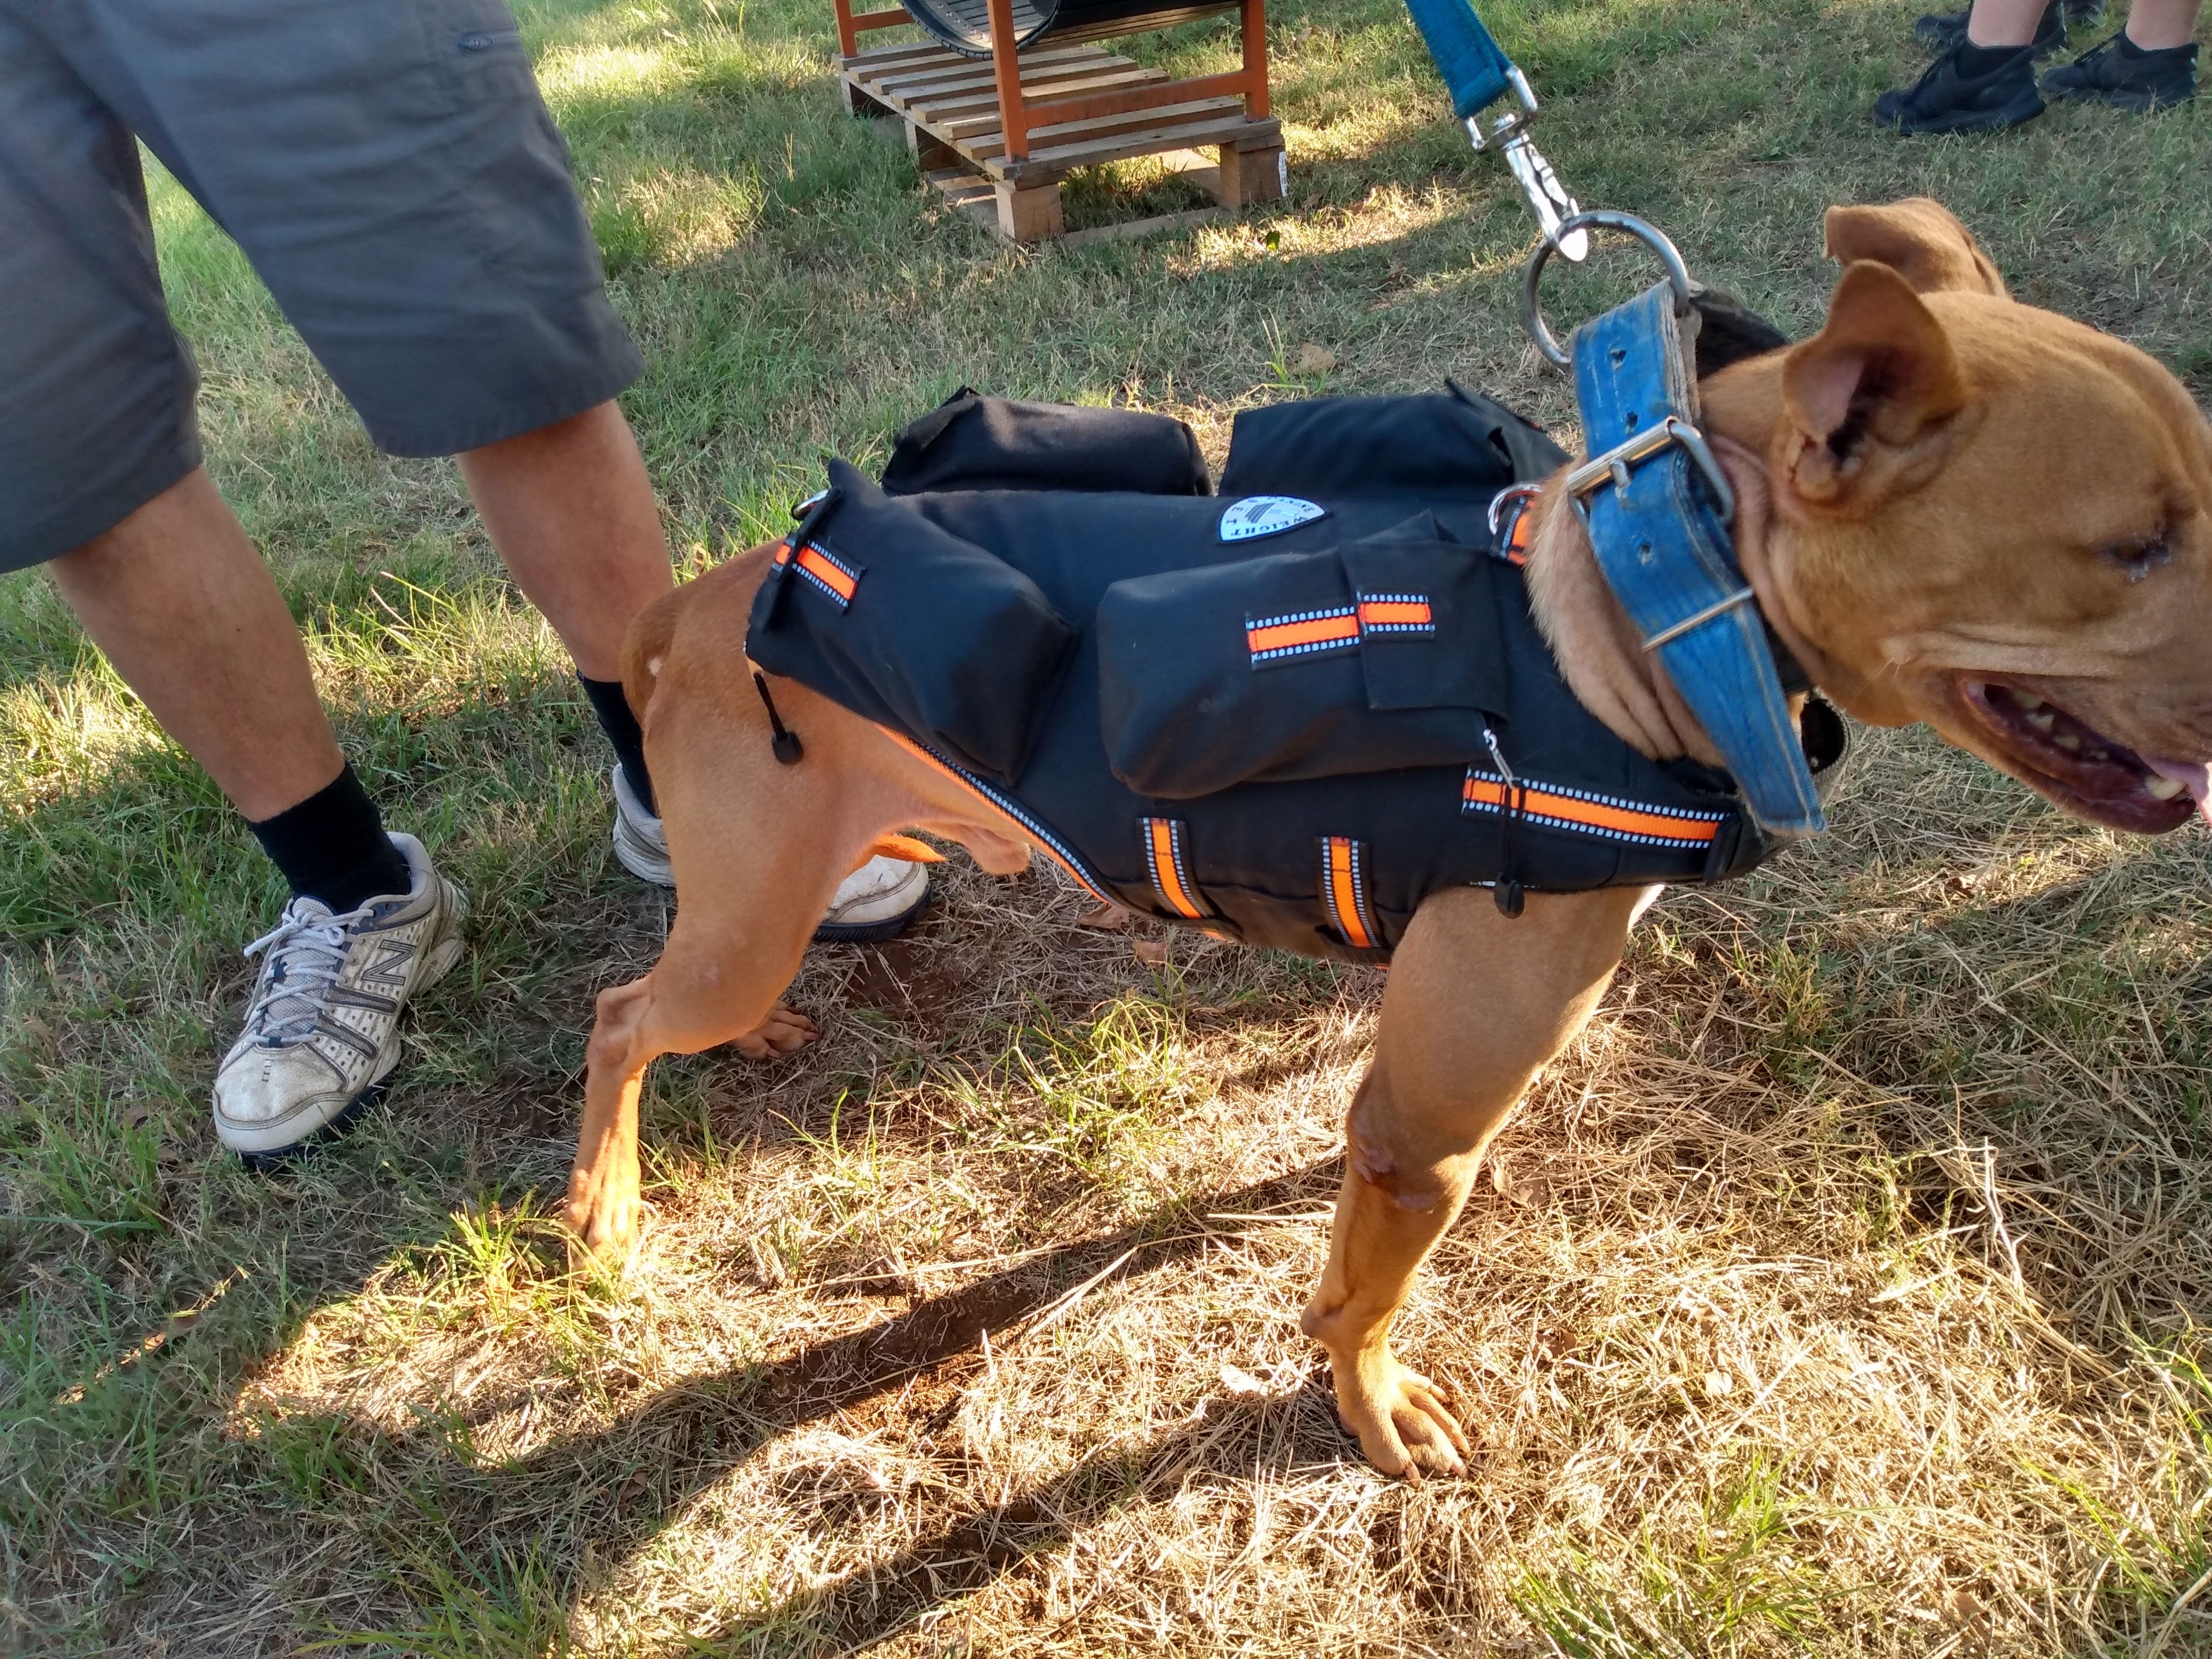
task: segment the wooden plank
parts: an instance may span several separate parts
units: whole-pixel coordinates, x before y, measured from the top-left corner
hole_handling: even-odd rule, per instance
[[[941,100],[915,101],[910,106],[914,117],[951,131],[982,121],[994,127],[997,120],[996,96],[976,94]],[[1078,91],[1164,82],[1166,79],[1164,71],[1133,66],[1127,70],[1110,71],[1054,85]]]
[[[1103,242],[1117,241],[1181,230],[1226,217],[1231,210],[1220,205],[1091,228],[1062,235],[1060,245],[1071,247]]]
[[[1057,178],[1078,167],[1170,149],[1217,145],[1253,137],[1255,126],[1274,126],[1275,123],[1256,124],[1241,114],[1166,130],[1036,149],[1025,158],[1003,156],[981,160],[981,165],[994,179],[1026,183],[1045,177]]]
[[[1138,19],[1119,20],[1088,27],[1055,27],[1048,37],[1051,40],[1070,44],[1124,37],[1134,33],[1164,29],[1217,15],[1237,9],[1237,0],[1221,0],[1221,3],[1203,3],[1146,13]],[[1132,22],[1141,26],[1133,29]]]
[[[848,76],[864,75],[880,70],[932,58],[954,63],[971,61],[952,52],[933,40],[875,47],[840,56],[840,72]]]
[[[1069,122],[1208,97],[1249,94],[1249,87],[1242,71],[1166,82],[1154,88],[1116,90],[1077,97],[1032,100],[1033,112],[1039,124],[1048,121]]]
[[[1095,138],[1102,139],[1140,132],[1158,133],[1166,127],[1177,127],[1204,120],[1230,117],[1242,118],[1242,105],[1234,99],[1215,99],[1161,110],[1139,111],[1053,127],[1032,127],[1030,136],[1035,147],[1057,147]],[[994,131],[960,138],[958,147],[963,153],[981,161],[1000,154],[999,135]]]
[[[850,26],[855,33],[886,28],[913,21],[911,15],[900,6],[854,15],[851,17]]]
[[[1050,64],[1087,56],[1109,56],[1097,46],[1072,45],[1043,45],[1020,55],[1024,69],[1037,64]],[[930,48],[932,62],[941,69],[972,72],[979,70],[988,72],[992,69],[992,59],[954,52],[933,43]],[[866,54],[861,54],[861,61],[866,62]]]
[[[1086,66],[1024,85],[1024,98],[1033,100],[1042,95],[1055,95],[1098,86],[1109,87],[1149,82],[1165,82],[1166,71],[1146,66],[1127,64],[1100,68]],[[894,94],[900,103],[926,118],[937,118],[996,106],[995,85],[988,82],[941,90],[930,90],[916,94]]]
[[[992,88],[996,85],[996,71],[988,60],[960,58],[955,64],[883,76],[866,76],[863,82],[884,94],[911,98]],[[1109,55],[1093,48],[1073,48],[1060,54],[1038,54],[1022,64],[1024,88],[1105,68],[1131,65],[1131,60]]]
[[[902,109],[926,109],[963,100],[988,99],[995,102],[997,81],[987,66],[981,74],[973,72],[957,77],[936,77],[921,83],[895,84],[861,82],[875,97]],[[1070,82],[1079,82],[1088,76],[1113,72],[1113,69],[1091,64],[1053,66],[1024,82],[1024,95],[1029,97],[1032,87],[1049,91]],[[1154,70],[1152,75],[1164,79],[1164,71]]]
[[[1087,136],[1102,137],[1126,132],[1162,129],[1163,112],[1156,109],[1096,118],[1087,122],[1030,129],[1034,143],[1054,146],[1077,141]],[[998,132],[994,114],[954,122],[933,124],[930,130],[945,141],[974,155],[985,156],[998,153]],[[1183,106],[1169,106],[1164,118],[1170,125],[1243,112],[1235,100],[1206,100]]]

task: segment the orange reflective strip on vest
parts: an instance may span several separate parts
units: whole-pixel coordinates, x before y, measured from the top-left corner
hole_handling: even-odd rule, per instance
[[[1726,815],[1673,811],[1523,781],[1517,792],[1519,814],[1531,822],[1654,844],[1693,848],[1711,844]],[[1465,810],[1504,811],[1508,803],[1509,791],[1502,778],[1470,770],[1462,788]]]
[[[1425,597],[1409,595],[1363,596],[1358,608],[1358,618],[1364,630],[1412,631],[1434,631],[1433,610]]]
[[[842,606],[850,603],[856,591],[858,574],[811,543],[800,545],[796,555],[797,567],[800,573],[813,580]]]
[[[1349,945],[1358,949],[1376,949],[1375,930],[1367,909],[1362,843],[1345,836],[1322,837],[1322,895],[1337,930]]]
[[[1248,647],[1255,663],[1357,645],[1361,628],[1356,609],[1347,606],[1248,621],[1247,634]]]
[[[1203,920],[1208,914],[1196,901],[1194,884],[1190,881],[1183,856],[1182,822],[1161,817],[1148,817],[1139,820],[1144,830],[1147,862],[1154,884],[1164,903],[1175,914],[1188,920]]]

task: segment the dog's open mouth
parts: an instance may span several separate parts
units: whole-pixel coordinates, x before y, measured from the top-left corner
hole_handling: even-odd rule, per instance
[[[2212,821],[2211,780],[2205,764],[2146,757],[2033,691],[1998,682],[1969,679],[1960,681],[1962,699],[1990,732],[2024,780],[2058,805],[2092,821],[2136,833],[2156,834],[2175,830],[2201,808]]]

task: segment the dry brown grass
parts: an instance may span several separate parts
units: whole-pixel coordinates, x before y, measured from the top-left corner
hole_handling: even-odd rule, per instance
[[[1334,1426],[1325,1373],[1295,1322],[1323,1255],[1340,1115],[1369,1036],[1379,981],[1178,939],[1157,974],[1120,937],[1078,931],[1079,896],[1039,873],[1007,886],[967,872],[914,940],[812,957],[796,996],[831,1032],[805,1057],[765,1072],[711,1058],[662,1078],[653,1122],[660,1215],[641,1256],[619,1282],[567,1279],[534,1211],[459,1218],[451,1239],[323,1310],[239,1392],[234,1432],[324,1447],[358,1489],[324,1505],[338,1553],[374,1547],[414,1563],[413,1595],[455,1606],[454,1560],[542,1572],[538,1617],[587,1652],[1100,1652],[2024,1653],[2192,1648],[2207,1631],[2185,1597],[2204,1558],[2208,1399],[2196,1322],[2207,1266],[2197,1060],[2173,1048],[2204,988],[2203,842],[2144,848],[2069,827],[1918,739],[1875,738],[1829,843],[1731,891],[1673,896],[1645,925],[1608,1010],[1529,1101],[1406,1315],[1404,1351],[1457,1390],[1480,1446],[1469,1479],[1411,1488],[1377,1478]],[[2077,1018],[2085,980],[2124,975],[2142,1020]]]
[[[1923,735],[1872,738],[1825,842],[1720,892],[1671,896],[1642,927],[1604,1014],[1530,1099],[1406,1315],[1407,1355],[1457,1389],[1482,1443],[1470,1478],[1412,1488],[1376,1479],[1343,1437],[1296,1314],[1320,1267],[1343,1114],[1374,1018],[1377,978],[1176,938],[1156,968],[1042,872],[1003,885],[958,866],[921,933],[887,949],[816,952],[797,992],[826,1041],[772,1069],[715,1054],[656,1069],[646,1136],[659,1222],[627,1274],[573,1273],[545,1217],[566,1172],[592,992],[651,963],[668,910],[610,865],[602,751],[552,641],[499,578],[448,468],[378,458],[227,243],[157,179],[164,274],[209,374],[202,408],[220,481],[285,581],[357,763],[477,901],[468,967],[424,1001],[388,1106],[290,1176],[249,1179],[212,1142],[205,1093],[277,895],[243,832],[27,574],[0,586],[0,1650],[106,1656],[739,1654],[2151,1655],[2212,1651],[2207,1101],[2212,854],[2201,829],[2148,845],[2081,829]],[[1286,210],[1153,242],[1010,252],[934,207],[902,157],[836,113],[822,0],[536,0],[525,19],[650,373],[627,399],[689,568],[763,533],[832,448],[866,462],[898,423],[955,386],[1173,409],[1219,452],[1237,408],[1304,391],[1429,390],[1445,372],[1563,419],[1512,319],[1528,227],[1493,162],[1466,155],[1395,0],[1274,0],[1272,46],[1297,198]],[[1934,193],[1975,227],[2023,296],[2126,335],[2207,390],[2212,99],[2149,121],[2067,110],[1990,143],[1905,146],[1864,120],[1874,91],[1915,70],[1903,1],[1484,0],[1548,96],[1545,144],[1579,192],[1665,223],[1705,275],[1802,333],[1831,283],[1816,229],[1827,203]],[[1137,211],[1155,186],[1137,169],[1085,181],[1083,213]],[[1142,50],[1201,70],[1229,50],[1205,25]],[[1557,298],[1585,308],[1620,265]]]

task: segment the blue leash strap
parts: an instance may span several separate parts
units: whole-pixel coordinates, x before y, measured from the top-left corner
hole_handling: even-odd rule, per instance
[[[1608,585],[1721,754],[1757,823],[1771,835],[1794,837],[1820,832],[1826,821],[1752,591],[1736,562],[1728,526],[1734,511],[1732,491],[1698,428],[1698,407],[1684,325],[1672,283],[1665,282],[1580,327],[1573,337],[1571,356],[1589,456],[1566,479]]]
[[[1451,96],[1455,112],[1476,150],[1497,147],[1547,239],[1571,261],[1581,262],[1589,250],[1586,233],[1560,234],[1560,224],[1581,211],[1531,137],[1529,125],[1538,106],[1534,94],[1524,74],[1508,58],[1468,0],[1406,0],[1407,6]],[[1518,106],[1492,121],[1486,133],[1480,112],[1510,94]]]
[[[1509,92],[1511,64],[1467,0],[1406,0],[1407,6],[1452,97],[1455,114],[1464,121]]]

